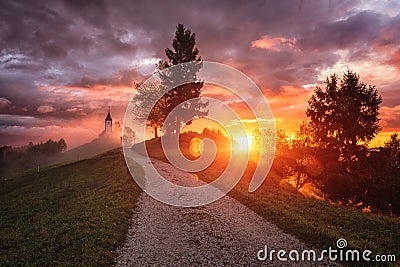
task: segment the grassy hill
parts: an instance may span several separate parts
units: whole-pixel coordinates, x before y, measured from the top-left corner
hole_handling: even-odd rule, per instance
[[[0,148],[0,177],[6,177],[33,168],[42,168],[51,164],[65,162],[71,162],[89,158],[105,152],[115,148],[121,147],[121,141],[117,138],[110,138],[102,137],[93,140],[90,142],[62,153],[58,152],[54,153],[46,153],[39,148],[38,150],[31,150],[33,146],[38,146],[39,144],[31,146],[17,147],[18,148],[4,147]],[[42,146],[46,146],[46,144],[52,140],[50,140],[45,143],[39,145]]]
[[[118,147],[121,147],[121,140],[114,138],[108,138],[102,137],[104,138],[99,138],[95,139],[90,142],[65,152],[57,160],[57,162],[75,161],[92,157]]]
[[[136,201],[141,191],[131,177],[125,164],[122,153],[118,150],[113,150],[104,154],[88,159],[64,165],[52,166],[42,169],[39,173],[31,171],[0,180],[0,266],[19,266],[23,265],[44,266],[66,265],[73,266],[88,266],[111,265],[115,257],[115,249],[123,243]],[[141,169],[137,171],[143,173]]]

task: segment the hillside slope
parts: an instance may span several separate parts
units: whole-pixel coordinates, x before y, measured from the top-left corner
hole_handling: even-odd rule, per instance
[[[116,148],[121,147],[121,142],[119,139],[111,138],[97,138],[88,143],[84,144],[80,146],[67,151],[62,154],[55,162],[66,162],[75,161],[92,157],[110,150]]]
[[[141,191],[131,177],[126,167],[122,153],[118,150],[113,150],[96,157],[69,164],[49,167],[42,169],[40,173],[28,172],[15,176],[0,180],[0,266],[18,266],[22,265],[47,266],[63,265],[86,266],[111,265],[115,260],[115,249],[123,244],[133,209]]]

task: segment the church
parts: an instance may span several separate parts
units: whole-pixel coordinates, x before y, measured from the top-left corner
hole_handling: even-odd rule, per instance
[[[106,137],[110,137],[112,134],[112,119],[110,113],[110,108],[109,106],[107,117],[105,119],[105,127],[104,132]]]
[[[99,136],[100,137],[115,137],[120,138],[121,136],[121,128],[119,122],[115,122],[113,126],[112,120],[110,107],[109,106],[107,115],[105,119],[104,130]],[[113,128],[114,126],[114,130]]]

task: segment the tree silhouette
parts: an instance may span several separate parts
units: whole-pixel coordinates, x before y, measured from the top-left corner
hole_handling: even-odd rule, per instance
[[[391,135],[388,140],[386,140],[384,144],[384,148],[389,152],[389,156],[390,166],[395,171],[399,172],[400,168],[400,139],[398,133],[396,132]]]
[[[378,94],[375,86],[368,86],[364,83],[360,82],[359,75],[348,69],[340,80],[336,73],[327,78],[326,85],[324,89],[317,87],[308,103],[309,105],[306,114],[310,119],[319,147],[338,150],[345,161],[350,159],[354,156],[358,156],[358,152],[368,144],[382,128],[379,125],[379,109],[382,99]]]
[[[64,151],[67,149],[67,145],[64,139],[62,137],[58,142],[58,148],[59,152]]]
[[[66,142],[62,137],[58,142],[51,139],[50,139],[44,143],[34,144],[30,142],[29,145],[28,150],[27,148],[28,153],[48,155],[57,154],[55,153],[60,153],[65,150],[66,150],[67,146]]]
[[[180,109],[168,125],[163,125],[163,130],[168,134],[178,134],[182,123],[190,120],[197,116],[203,116],[208,113],[205,109],[208,104],[200,100],[201,89],[203,86],[203,82],[190,82],[196,79],[198,71],[202,68],[201,58],[199,55],[199,50],[195,47],[196,43],[195,34],[181,24],[177,24],[175,35],[172,44],[172,49],[167,48],[165,51],[168,61],[160,61],[157,67],[160,71],[161,83],[161,90],[169,89],[178,82],[183,84],[168,91],[165,95],[165,104],[162,109],[164,119],[176,108]],[[191,62],[192,64],[173,69],[173,71],[167,71],[171,67],[183,63],[187,63]],[[191,103],[183,103],[186,101],[192,99]]]
[[[203,86],[203,82],[192,82],[197,79],[197,74],[202,66],[201,58],[199,55],[199,50],[194,46],[196,45],[195,34],[181,24],[177,24],[175,35],[172,44],[172,49],[167,48],[165,52],[168,60],[159,62],[156,66],[160,81],[152,83],[135,83],[136,92],[131,101],[133,111],[137,120],[146,122],[146,126],[153,128],[155,138],[158,138],[158,129],[162,128],[166,134],[175,134],[179,133],[180,127],[184,121],[190,123],[193,118],[206,115],[207,113],[206,108],[208,103],[202,101],[199,97]],[[166,125],[165,121],[167,117],[174,109],[178,109],[171,120]],[[178,66],[177,65],[181,63],[190,63],[190,65]],[[150,115],[147,111],[151,108]],[[175,87],[177,83],[182,85]],[[190,103],[186,102],[187,100],[191,100]],[[160,93],[162,95],[159,99]],[[175,68],[169,68],[175,66]]]
[[[136,134],[130,127],[126,126],[124,128],[124,133],[122,139],[123,146],[131,146],[135,143],[136,135]]]
[[[291,166],[292,176],[294,180],[296,188],[299,189],[306,183],[313,179],[314,171],[318,171],[319,168],[316,165],[314,142],[312,139],[312,129],[310,124],[303,121],[300,125],[298,130],[292,142],[291,147],[292,147],[290,156],[291,162]]]
[[[146,123],[146,126],[152,128],[156,139],[158,136],[158,128],[161,128],[165,119],[167,114],[165,112],[167,105],[166,99],[167,95],[164,94],[161,98],[158,98],[160,88],[159,84],[155,83],[148,83],[140,82],[135,84],[136,94],[131,98],[132,108],[136,119]],[[151,109],[150,113],[146,112]],[[156,103],[154,107],[152,103]]]
[[[399,134],[396,132],[391,135],[388,140],[385,141],[384,146],[386,148],[391,149],[397,152],[400,152],[400,141]]]

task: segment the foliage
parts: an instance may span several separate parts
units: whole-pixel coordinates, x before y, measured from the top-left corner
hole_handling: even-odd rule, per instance
[[[289,137],[285,131],[281,129],[278,129],[276,132],[276,155],[278,155],[282,154],[289,149],[290,145],[290,141],[291,142]]]
[[[291,184],[298,190],[305,184],[310,182],[322,190],[327,198],[336,202],[347,203],[391,214],[400,214],[400,140],[398,134],[394,133],[385,143],[383,148],[372,149],[367,147],[368,142],[375,136],[380,129],[379,122],[379,106],[382,100],[374,86],[368,86],[359,81],[359,76],[348,69],[341,80],[336,74],[327,78],[325,90],[317,87],[309,102],[307,114],[310,118],[310,122],[303,122],[295,136],[289,139],[283,130],[277,131],[276,139],[277,149],[274,166],[276,173]],[[263,138],[263,133],[255,132],[254,136],[255,141]]]
[[[366,158],[358,162],[358,168],[359,172],[358,177],[362,177],[358,183],[362,183],[362,187],[363,193],[358,196],[360,200],[375,208],[385,211],[391,214],[400,214],[400,154],[399,145],[400,141],[397,133],[394,133],[386,140],[384,148],[372,149],[369,150]]]
[[[315,176],[319,174],[321,168],[317,164],[315,152],[315,148],[313,145],[312,135],[310,133],[313,131],[309,123],[303,122],[300,126],[298,131],[295,137],[291,142],[291,147],[289,159],[290,159],[288,166],[288,173],[287,175],[291,176],[293,182],[296,188],[299,189],[306,183],[311,181],[315,182]]]
[[[396,132],[391,135],[389,139],[385,142],[384,147],[384,148],[388,150],[388,155],[390,163],[390,167],[394,170],[400,171],[400,139],[398,133]]]
[[[207,114],[206,108],[208,103],[203,102],[199,99],[204,82],[191,82],[197,79],[197,74],[202,66],[201,58],[199,55],[199,50],[195,47],[196,43],[195,34],[181,24],[177,24],[175,35],[172,44],[172,49],[167,48],[165,51],[167,57],[167,61],[159,61],[158,67],[161,80],[161,87],[165,89],[171,89],[166,94],[166,105],[163,110],[165,117],[171,113],[174,109],[179,108],[178,112],[174,114],[174,116],[167,125],[163,125],[164,131],[168,134],[178,134],[182,123],[189,122],[195,117],[203,116]],[[190,63],[190,65],[182,65],[178,68],[173,68],[173,71],[169,71],[168,68],[183,63]],[[181,85],[174,87],[177,84]],[[190,102],[184,102],[190,100]]]
[[[62,152],[62,151],[66,150],[67,146],[65,140],[61,138],[58,142],[54,141],[50,139],[44,143],[37,144],[29,143],[29,147],[27,151],[29,153],[40,153],[45,155],[49,155]]]
[[[203,82],[191,82],[197,80],[196,77],[198,72],[202,66],[201,58],[199,55],[199,50],[195,47],[196,43],[195,34],[181,24],[178,24],[172,44],[172,49],[167,48],[165,51],[167,57],[167,61],[161,61],[156,65],[158,73],[161,82],[152,84],[142,83],[135,83],[136,93],[132,99],[133,107],[133,111],[138,120],[146,121],[147,126],[153,128],[156,139],[158,136],[158,129],[161,128],[168,134],[178,134],[182,123],[189,123],[194,117],[203,116],[207,114],[206,108],[208,104],[200,100],[201,89],[203,86]],[[169,123],[164,122],[174,109],[178,109],[178,112],[174,114]],[[189,65],[184,65],[170,69],[169,68],[176,65],[189,62],[193,64]],[[151,108],[149,116],[145,112]],[[181,84],[175,88],[176,84]],[[190,100],[190,102],[184,102]]]
[[[26,146],[14,148],[9,146],[5,146],[0,148],[0,176],[4,176],[8,175],[24,170],[31,168],[36,168],[39,166],[47,165],[55,161],[67,147],[66,141],[62,138],[58,141],[54,141],[50,139],[44,143],[43,142],[36,144],[34,144],[31,142]]]
[[[124,128],[123,137],[123,141],[122,139],[123,146],[132,146],[135,142],[136,138],[136,134],[130,127],[126,126]]]
[[[312,127],[318,142],[318,146],[323,148],[338,149],[344,160],[352,160],[354,156],[359,157],[360,146],[364,147],[368,142],[372,140],[381,129],[379,125],[379,106],[383,100],[378,94],[377,89],[373,86],[360,82],[359,76],[354,72],[347,70],[341,79],[335,74],[331,75],[326,81],[326,85],[324,89],[317,87],[309,101],[309,106],[305,114],[310,118]]]
[[[296,190],[300,190],[305,184],[310,183],[323,190],[325,197],[332,201],[356,206],[360,208],[366,208],[392,215],[400,215],[400,170],[398,165],[399,153],[397,149],[398,136],[393,135],[386,142],[386,148],[367,149],[364,156],[348,165],[338,160],[338,151],[332,149],[317,147],[318,143],[313,140],[313,131],[309,123],[303,122],[295,136],[289,139],[283,130],[277,131],[277,151],[273,167],[275,174],[291,184]]]
[[[398,132],[394,133],[390,136],[389,140],[385,141],[384,146],[385,148],[392,149],[394,152],[399,153],[400,151],[400,141],[398,133],[396,133]]]
[[[276,144],[286,149],[278,149],[277,160],[282,177],[288,179],[299,190],[305,183],[311,182],[323,190],[326,196],[336,202],[351,203],[392,214],[400,214],[400,141],[396,132],[385,143],[385,147],[373,149],[367,147],[368,142],[375,136],[380,129],[378,116],[379,106],[382,100],[374,86],[368,86],[360,82],[357,74],[348,70],[340,81],[337,75],[332,75],[327,79],[325,90],[317,87],[309,102],[307,114],[310,118],[310,122],[303,122],[294,138],[289,141],[282,132]]]
[[[132,111],[135,115],[135,117],[138,121],[145,122],[147,127],[149,127],[153,129],[156,139],[158,136],[158,128],[161,128],[165,119],[167,115],[164,111],[166,109],[167,105],[166,101],[167,97],[164,93],[159,99],[160,91],[160,87],[158,83],[154,82],[150,83],[138,82],[140,83],[135,83],[135,87],[136,91],[134,95],[131,100],[132,107]],[[150,112],[147,111],[150,110]]]

